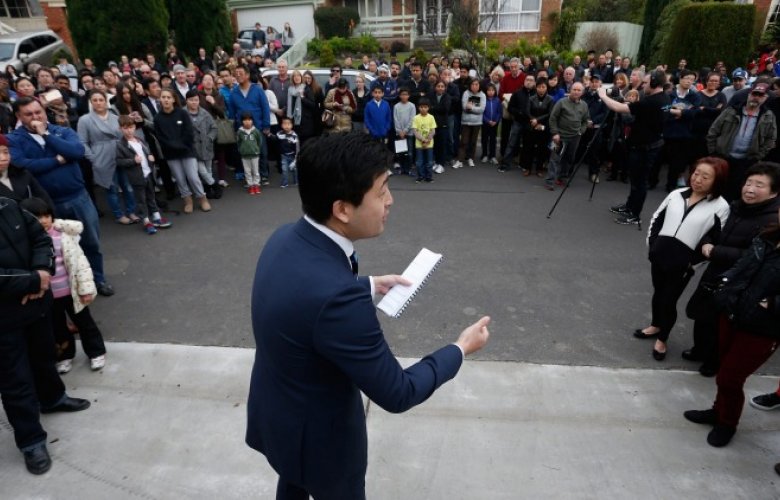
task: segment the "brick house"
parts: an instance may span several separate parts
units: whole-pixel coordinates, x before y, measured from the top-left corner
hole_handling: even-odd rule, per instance
[[[502,45],[512,43],[521,38],[537,43],[550,36],[554,26],[550,21],[550,14],[561,12],[562,0],[325,0],[324,5],[353,7],[358,10],[361,20],[358,30],[371,33],[381,40],[400,39],[411,46],[427,39],[446,37],[453,2],[460,1],[469,3],[480,13],[480,29],[490,39],[498,39]]]

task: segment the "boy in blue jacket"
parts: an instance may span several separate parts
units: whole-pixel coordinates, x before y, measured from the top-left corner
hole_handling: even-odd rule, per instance
[[[384,90],[381,86],[376,86],[372,91],[373,100],[366,104],[364,114],[364,122],[368,132],[374,139],[385,142],[392,124],[392,112],[390,106],[383,98]]]

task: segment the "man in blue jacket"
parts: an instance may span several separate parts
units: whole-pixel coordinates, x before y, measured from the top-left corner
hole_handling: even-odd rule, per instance
[[[14,110],[22,126],[16,129],[8,136],[12,162],[16,166],[29,170],[54,201],[54,215],[58,218],[79,220],[83,223],[84,229],[81,235],[80,244],[92,268],[98,292],[105,297],[115,294],[113,288],[107,283],[103,269],[103,258],[100,248],[100,231],[97,211],[87,192],[78,161],[84,157],[85,149],[78,136],[72,129],[48,123],[45,111],[39,102],[32,98],[24,97],[14,102]]]
[[[257,346],[248,399],[248,425],[246,439],[248,445],[264,454],[279,476],[276,499],[365,499],[365,476],[367,465],[367,439],[365,417],[360,391],[385,410],[396,413],[405,411],[426,400],[441,385],[456,375],[465,356],[482,348],[488,340],[488,316],[465,329],[456,342],[439,349],[404,371],[386,344],[372,299],[375,293],[384,294],[397,284],[410,284],[398,275],[359,277],[353,242],[382,234],[393,199],[387,182],[393,154],[366,134],[355,132],[345,135],[329,135],[309,140],[298,157],[299,190],[305,215],[297,222],[278,229],[269,239],[259,258],[252,292],[252,325]]]
[[[269,185],[268,150],[266,137],[270,134],[270,108],[263,86],[251,82],[249,69],[245,66],[238,66],[235,71],[237,86],[231,91],[228,103],[230,114],[234,120],[236,129],[241,128],[241,117],[245,111],[249,111],[252,115],[254,127],[263,133],[264,137],[259,165],[262,185]]]

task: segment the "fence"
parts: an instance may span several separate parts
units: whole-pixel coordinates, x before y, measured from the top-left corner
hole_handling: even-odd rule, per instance
[[[416,37],[415,29],[415,25],[417,17],[414,13],[408,15],[365,17],[361,18],[360,23],[355,29],[355,34],[370,34],[377,38],[385,38],[404,39],[409,38],[409,43],[412,48]]]
[[[306,35],[300,36],[292,47],[284,53],[282,57],[286,60],[289,68],[295,68],[301,65],[307,54],[307,48],[308,42],[312,37],[307,33]]]

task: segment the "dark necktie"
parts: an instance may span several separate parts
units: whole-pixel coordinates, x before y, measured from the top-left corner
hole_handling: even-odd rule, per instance
[[[349,259],[351,264],[353,276],[358,274],[358,259],[355,251],[350,255]]]

